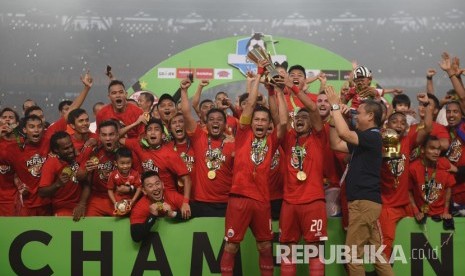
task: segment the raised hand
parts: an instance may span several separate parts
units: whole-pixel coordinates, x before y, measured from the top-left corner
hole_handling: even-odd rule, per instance
[[[86,87],[91,88],[93,84],[93,79],[90,74],[90,72],[88,69],[85,75],[80,77],[80,78],[82,82]]]

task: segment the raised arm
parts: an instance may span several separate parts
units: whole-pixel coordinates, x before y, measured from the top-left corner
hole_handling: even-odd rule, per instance
[[[358,145],[359,141],[358,136],[355,131],[351,131],[348,126],[343,116],[340,108],[330,111],[333,117],[335,129],[338,135],[341,140],[354,145]],[[339,97],[335,94],[334,89],[331,85],[326,87],[325,92],[328,98],[328,102],[332,105],[339,105]],[[336,143],[340,145],[340,142]],[[336,146],[338,148],[341,146]]]
[[[465,90],[462,82],[460,77],[459,63],[459,59],[455,57],[452,61],[447,51],[442,54],[442,59],[440,63],[440,65],[441,69],[447,73],[450,79],[454,89],[456,92],[459,98],[461,107],[464,111],[465,107]]]
[[[199,84],[195,93],[192,98],[192,106],[194,109],[200,120],[202,120],[201,115],[199,103],[200,103],[200,99],[203,88],[207,86],[209,83],[209,81],[207,80],[202,80]]]
[[[426,111],[424,119],[424,128],[416,129],[418,130],[417,134],[416,141],[415,140],[416,145],[421,145],[426,138],[431,132],[432,130],[434,105],[430,103],[428,97],[426,93],[419,93],[417,96],[420,105],[426,105],[425,109]]]
[[[181,110],[183,114],[185,127],[187,132],[194,132],[197,126],[197,124],[193,116],[192,117],[191,109],[189,104],[188,91],[189,86],[190,87],[191,83],[189,79],[183,79],[180,84],[181,88]]]
[[[429,93],[434,94],[434,91],[433,78],[436,73],[436,70],[432,68],[430,68],[427,70],[426,77],[427,81],[426,88],[426,93]]]
[[[93,79],[90,74],[88,70],[85,75],[80,77],[81,80],[84,85],[83,89],[80,93],[73,101],[69,108],[68,112],[65,113],[64,118],[66,122],[68,117],[69,112],[78,108],[80,108],[88,94],[91,88],[93,83]]]

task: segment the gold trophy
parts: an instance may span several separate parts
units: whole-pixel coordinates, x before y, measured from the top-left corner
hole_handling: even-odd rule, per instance
[[[264,60],[268,60],[268,64],[265,69],[266,69],[268,73],[267,78],[268,81],[272,81],[273,78],[278,77],[279,77],[279,73],[278,72],[275,68],[271,59],[271,58],[270,54],[265,52],[265,50],[261,47],[256,47],[247,53],[247,57],[252,61],[258,66],[260,61]]]
[[[400,142],[399,135],[396,131],[392,129],[386,128],[381,134],[382,136],[383,150],[382,154],[383,158],[394,159],[401,158],[400,147]]]

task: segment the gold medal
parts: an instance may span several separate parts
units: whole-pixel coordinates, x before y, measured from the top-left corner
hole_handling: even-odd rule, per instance
[[[68,167],[66,167],[62,170],[62,174],[63,173],[69,176],[70,177],[72,177],[73,173],[72,169],[71,168],[67,166]]]
[[[297,174],[297,179],[300,181],[305,181],[307,177],[306,173],[303,171],[299,171]]]
[[[150,119],[150,114],[148,113],[144,113],[144,117],[146,121],[149,121]]]
[[[421,212],[425,214],[429,212],[429,205],[428,204],[424,204],[421,208]]]
[[[155,201],[157,211],[158,211],[160,212],[164,210],[163,206],[163,202],[161,201],[157,201],[156,203]]]
[[[99,164],[99,160],[98,157],[94,156],[90,158],[90,162],[91,160],[94,165],[98,165]]]
[[[216,172],[214,170],[210,170],[212,171],[209,171],[207,175],[210,180],[212,180],[216,178]]]

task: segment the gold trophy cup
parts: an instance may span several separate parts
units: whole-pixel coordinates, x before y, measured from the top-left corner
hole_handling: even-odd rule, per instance
[[[382,154],[383,158],[394,159],[399,158],[401,157],[400,148],[400,142],[399,135],[395,130],[387,128],[381,133],[382,136],[383,152]]]
[[[247,57],[252,61],[258,66],[260,61],[264,60],[268,60],[269,64],[265,68],[268,72],[267,78],[269,82],[270,81],[274,78],[279,76],[278,72],[275,68],[271,59],[271,58],[270,54],[265,52],[265,50],[261,47],[257,47],[248,52]]]

